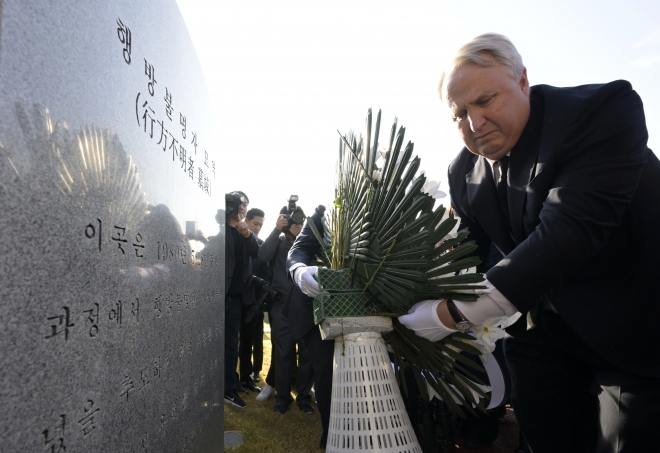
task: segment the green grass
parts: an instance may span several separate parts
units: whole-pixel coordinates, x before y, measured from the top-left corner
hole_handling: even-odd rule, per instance
[[[241,395],[249,407],[241,409],[225,404],[224,409],[224,431],[240,431],[243,435],[243,444],[226,451],[233,453],[299,453],[318,452],[321,433],[321,422],[316,403],[311,403],[316,412],[311,415],[303,414],[293,402],[289,407],[289,411],[282,415],[272,412],[275,405],[274,396],[264,402],[256,402],[256,393],[250,392],[246,395]],[[270,366],[271,345],[269,332],[264,333],[264,360],[259,387],[265,386],[265,377]]]

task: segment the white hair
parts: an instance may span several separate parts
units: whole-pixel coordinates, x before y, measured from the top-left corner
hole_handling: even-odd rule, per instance
[[[461,47],[457,52],[453,59],[445,70],[441,74],[438,90],[441,100],[443,99],[443,85],[446,78],[459,68],[468,63],[472,63],[482,67],[488,67],[498,64],[502,65],[507,71],[511,77],[517,80],[521,78],[524,68],[522,58],[513,44],[506,36],[495,33],[487,33],[476,37]]]

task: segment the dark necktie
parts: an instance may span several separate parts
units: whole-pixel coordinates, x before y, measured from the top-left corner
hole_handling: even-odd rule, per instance
[[[511,230],[511,223],[508,204],[507,193],[507,184],[508,166],[509,156],[505,156],[498,161],[500,172],[499,178],[496,184],[497,192],[501,211],[510,232]]]

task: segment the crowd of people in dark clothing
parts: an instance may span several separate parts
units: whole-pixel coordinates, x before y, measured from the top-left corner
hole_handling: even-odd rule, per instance
[[[300,233],[302,225],[290,222],[290,209],[286,205],[282,209],[273,228],[265,239],[258,238],[265,221],[265,211],[255,208],[248,210],[249,199],[245,193],[237,191],[226,196],[238,200],[238,210],[226,214],[225,321],[226,328],[225,351],[225,402],[239,408],[248,407],[241,395],[250,391],[259,393],[256,400],[265,401],[275,395],[274,413],[285,414],[293,401],[291,390],[293,385],[296,391],[296,405],[302,411],[310,414],[315,412],[310,403],[313,397],[313,367],[308,353],[303,343],[294,340],[290,331],[288,318],[284,311],[284,306],[293,285],[286,268],[287,255],[296,237]],[[265,379],[265,386],[260,387],[263,356],[264,319],[266,315],[270,324],[271,350],[271,364]],[[259,278],[263,283],[255,283]],[[263,288],[268,285],[268,292]]]

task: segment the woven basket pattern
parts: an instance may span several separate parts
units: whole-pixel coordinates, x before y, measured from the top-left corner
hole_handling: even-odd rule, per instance
[[[335,270],[319,267],[317,275],[323,293],[315,299],[313,305],[315,323],[320,323],[323,319],[332,318],[371,316],[375,313],[383,311],[381,307],[376,303],[369,300],[369,293],[361,295],[363,288],[357,285],[351,287],[351,278],[349,275],[349,269]]]
[[[335,340],[334,363],[332,386],[332,398],[328,438],[326,453],[422,453],[399,390],[384,340],[378,332],[362,332],[339,337]]]

